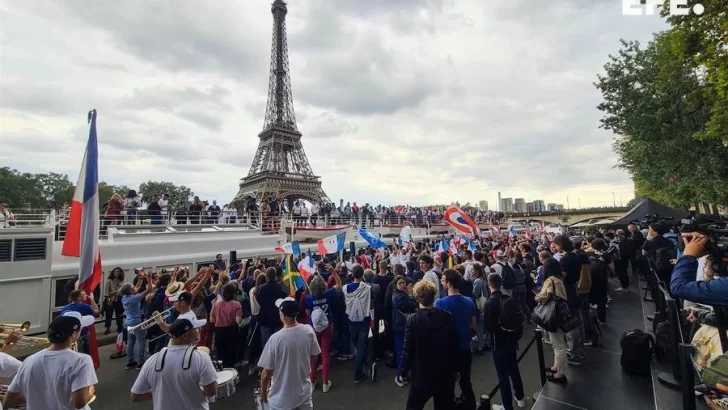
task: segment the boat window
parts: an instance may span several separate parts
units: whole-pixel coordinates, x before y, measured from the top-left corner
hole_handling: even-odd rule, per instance
[[[13,261],[46,260],[46,248],[47,242],[46,238],[19,238],[15,240],[14,254]]]
[[[12,240],[8,239],[4,240],[0,240],[0,262],[10,262],[11,258]]]
[[[68,299],[70,294],[75,288],[75,282],[77,281],[77,277],[67,277],[69,278],[56,279],[55,284],[54,304],[53,306],[55,309],[59,309],[69,303]],[[94,300],[98,303],[100,299],[101,291],[101,286],[97,286],[94,292]]]

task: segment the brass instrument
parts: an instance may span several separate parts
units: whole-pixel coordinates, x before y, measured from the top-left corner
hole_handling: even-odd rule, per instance
[[[5,344],[11,333],[25,333],[31,326],[31,321],[26,321],[21,324],[0,324],[0,344]],[[23,336],[15,345],[19,347],[33,347],[50,344],[47,338],[37,337],[29,337]]]
[[[164,323],[167,318],[174,312],[174,308],[172,307],[162,312],[155,314],[148,319],[144,321],[137,325],[127,328],[127,332],[133,332],[138,329],[145,330],[157,325]]]

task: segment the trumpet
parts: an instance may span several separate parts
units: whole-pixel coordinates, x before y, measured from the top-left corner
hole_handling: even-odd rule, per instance
[[[0,324],[0,344],[5,344],[9,336],[13,333],[25,333],[31,326],[31,321],[26,321],[21,324]],[[16,346],[23,347],[33,347],[42,345],[46,345],[50,343],[47,338],[37,337],[22,337],[16,344]]]
[[[127,332],[132,332],[138,329],[145,330],[157,325],[162,324],[173,312],[175,308],[172,307],[164,311],[156,314],[152,316],[148,319],[144,321],[137,325],[127,328]]]

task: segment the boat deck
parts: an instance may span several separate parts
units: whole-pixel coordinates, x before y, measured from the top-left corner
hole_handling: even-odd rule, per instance
[[[551,383],[545,385],[533,408],[538,410],[575,409],[600,410],[643,410],[664,407],[655,407],[655,396],[651,379],[630,375],[623,372],[620,363],[621,352],[620,341],[622,333],[636,329],[645,329],[644,312],[651,313],[652,303],[642,302],[637,279],[633,276],[630,291],[621,293],[614,292],[607,314],[607,324],[602,326],[604,346],[599,348],[585,347],[585,362],[580,366],[567,366],[565,373],[568,378],[568,384],[564,386]]]

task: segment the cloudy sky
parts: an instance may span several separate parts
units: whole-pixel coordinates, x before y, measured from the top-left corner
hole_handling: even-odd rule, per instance
[[[613,135],[598,129],[600,94],[592,84],[610,54],[618,51],[620,37],[648,42],[653,32],[665,28],[657,16],[621,16],[621,0],[488,1],[471,0],[290,0],[287,23],[292,85],[297,122],[309,160],[330,199],[387,204],[427,204],[487,200],[493,210],[498,190],[506,197],[521,197],[565,204],[568,195],[572,207],[612,204],[612,192],[626,203],[634,194],[628,174],[612,168],[617,161],[610,148]],[[188,186],[201,197],[226,202],[236,194],[239,181],[248,172],[262,126],[267,95],[272,19],[269,0],[130,0],[125,2],[66,0],[3,0],[0,31],[0,164],[29,172],[63,172],[76,180],[87,135],[86,112],[97,108],[101,180],[135,187],[146,180],[165,180]]]

